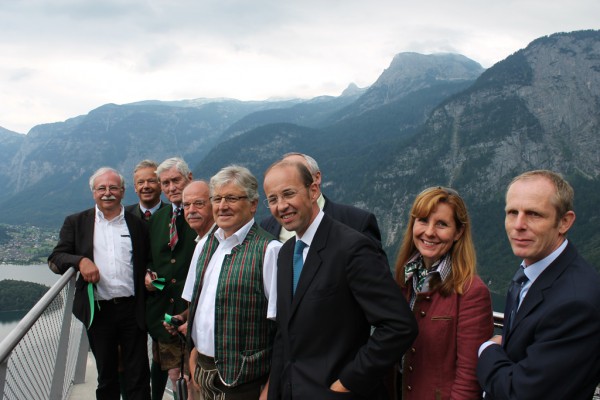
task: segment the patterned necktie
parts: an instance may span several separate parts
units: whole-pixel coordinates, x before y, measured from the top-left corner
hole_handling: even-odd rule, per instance
[[[507,297],[507,305],[508,319],[505,323],[505,327],[504,332],[509,332],[511,328],[519,306],[520,300],[520,294],[523,286],[528,279],[524,272],[524,268],[520,267],[519,268],[512,279]]]
[[[178,241],[178,236],[176,224],[176,220],[179,213],[179,208],[175,208],[173,212],[171,220],[169,226],[169,247],[170,247],[172,251],[175,247]]]
[[[144,218],[147,222],[149,220],[152,214],[151,213],[149,210],[146,210],[144,213]]]
[[[293,294],[295,294],[296,289],[299,279],[303,266],[303,250],[308,245],[300,240],[297,240],[295,244],[293,260]]]

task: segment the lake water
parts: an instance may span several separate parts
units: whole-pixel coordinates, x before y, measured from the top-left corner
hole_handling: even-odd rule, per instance
[[[0,280],[9,279],[26,281],[43,284],[51,287],[60,277],[60,275],[55,274],[50,270],[46,264],[36,265],[22,265],[0,264]],[[12,330],[26,313],[26,311],[18,312],[0,312],[0,341]],[[503,312],[505,299],[504,295],[499,295],[492,292],[492,297],[493,307],[495,311]]]
[[[46,264],[36,265],[22,265],[0,264],[0,280],[11,279],[16,280],[27,281],[42,284],[50,287],[57,282],[60,276],[52,272]],[[13,329],[14,329],[23,316],[26,315],[27,311],[14,311],[10,312],[0,312],[0,341]]]

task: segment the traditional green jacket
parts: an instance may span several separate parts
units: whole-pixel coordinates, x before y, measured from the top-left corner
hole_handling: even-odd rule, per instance
[[[151,254],[148,268],[157,273],[159,278],[165,278],[165,288],[161,291],[148,292],[146,303],[146,321],[149,333],[156,340],[163,342],[172,342],[178,340],[176,336],[171,336],[162,325],[165,313],[173,315],[183,312],[187,307],[187,302],[181,298],[190,263],[196,244],[195,239],[197,235],[195,231],[189,227],[182,214],[177,217],[177,223],[178,241],[173,251],[168,247],[169,237],[169,226],[172,214],[172,207],[159,208],[148,222],[149,230]]]
[[[266,376],[269,372],[276,323],[266,318],[268,302],[264,291],[263,268],[264,256],[269,242],[275,238],[254,223],[242,243],[232,249],[231,253],[225,257],[220,273],[215,302],[215,361],[221,382],[228,386],[234,386]],[[204,272],[219,243],[213,232],[208,237],[198,261],[196,283],[190,307],[188,323],[188,336],[192,333],[194,317],[200,294]]]

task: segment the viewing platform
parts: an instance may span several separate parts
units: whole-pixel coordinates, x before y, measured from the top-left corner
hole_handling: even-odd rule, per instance
[[[63,400],[68,399],[79,400],[96,399],[95,392],[97,384],[97,372],[94,357],[90,351],[86,333],[81,323],[71,316],[75,286],[76,270],[72,268],[61,277],[8,335],[0,343],[0,392],[4,400]],[[499,330],[503,322],[503,314],[494,312],[494,323]],[[168,384],[162,400],[174,399]],[[600,400],[600,388],[597,388],[593,400]]]

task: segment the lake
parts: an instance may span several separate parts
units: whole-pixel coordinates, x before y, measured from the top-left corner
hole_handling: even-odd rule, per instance
[[[11,279],[32,282],[42,284],[50,287],[59,280],[60,275],[54,274],[49,268],[47,264],[33,265],[22,265],[0,264],[0,280]],[[14,329],[22,317],[26,315],[27,311],[13,311],[9,312],[0,312],[0,341],[13,329]]]

